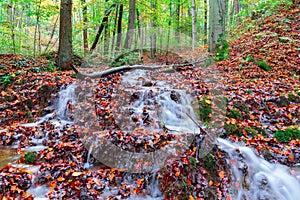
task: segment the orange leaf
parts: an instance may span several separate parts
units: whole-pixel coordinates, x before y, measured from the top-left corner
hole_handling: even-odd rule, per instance
[[[77,176],[81,176],[79,175],[83,174],[83,172],[74,172],[73,171],[72,176],[76,177]]]
[[[115,175],[112,173],[111,173],[109,177],[110,181],[112,181]]]
[[[218,174],[221,179],[223,179],[225,174],[226,173],[222,170],[221,172],[220,170]]]
[[[180,172],[178,170],[175,174],[176,177],[180,176]]]
[[[56,186],[56,182],[52,181],[51,183],[50,181],[49,188],[55,188]]]

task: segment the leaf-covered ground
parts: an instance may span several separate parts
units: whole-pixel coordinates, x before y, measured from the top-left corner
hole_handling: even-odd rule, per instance
[[[99,199],[142,198],[151,192],[149,186],[152,182],[153,176],[157,176],[160,188],[166,199],[215,199],[230,198],[229,190],[231,186],[228,165],[233,164],[225,162],[226,154],[213,145],[212,152],[198,159],[200,135],[194,141],[182,156],[168,163],[156,174],[138,174],[133,176],[134,181],[128,183],[126,171],[108,168],[91,159],[98,168],[91,170],[85,170],[84,165],[87,161],[88,150],[84,147],[76,126],[71,125],[65,126],[61,129],[47,121],[35,127],[23,127],[19,124],[37,121],[38,118],[53,111],[48,106],[54,103],[59,91],[67,85],[75,81],[71,72],[49,72],[52,68],[46,60],[14,55],[0,55],[0,80],[1,84],[0,103],[0,146],[16,145],[16,153],[20,153],[22,148],[42,144],[48,147],[33,154],[20,154],[19,163],[29,162],[40,167],[37,172],[19,168],[14,165],[8,164],[0,170],[0,199],[7,198],[33,199],[26,191],[31,186],[47,185],[50,190],[47,196],[51,199],[72,199],[76,198],[87,199]],[[283,164],[293,167],[300,163],[300,59],[300,6],[292,6],[288,8],[280,7],[277,14],[259,20],[235,41],[230,43],[229,59],[216,63],[214,72],[209,74],[204,70],[197,68],[183,67],[172,73],[186,78],[182,85],[199,99],[200,112],[199,117],[206,126],[205,131],[218,129],[218,137],[228,138],[234,141],[243,141],[246,145],[254,147],[260,155],[270,162]],[[117,88],[122,74],[117,74],[99,80],[94,98],[97,103],[96,109],[101,128],[114,130],[107,133],[106,137],[118,145],[143,151],[160,148],[175,141],[176,137],[166,130],[148,133],[142,132],[126,135],[115,126],[113,116],[110,111],[111,91]],[[208,76],[222,83],[221,94],[225,107],[219,107],[216,96],[221,95],[206,81]],[[107,188],[114,188],[114,193],[107,193]],[[172,83],[172,74],[168,78]],[[72,104],[68,106],[72,113]],[[220,116],[213,113],[220,113]]]

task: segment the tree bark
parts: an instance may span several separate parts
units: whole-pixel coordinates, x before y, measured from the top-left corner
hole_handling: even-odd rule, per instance
[[[72,0],[61,0],[60,17],[60,21],[59,40],[58,61],[58,66],[63,70],[71,69],[73,52],[72,51]]]
[[[129,49],[131,46],[133,38],[134,30],[135,26],[134,25],[135,21],[136,5],[136,0],[129,0],[129,9],[128,24],[128,28],[125,40],[124,48],[127,49]]]
[[[204,0],[204,41],[203,39],[204,44],[207,44],[208,32],[208,23],[207,25],[208,21],[208,10],[207,6],[208,8],[207,0]]]
[[[108,21],[108,18],[113,9],[116,5],[117,4],[112,4],[105,14],[105,15],[102,20],[101,24],[99,28],[96,36],[92,45],[90,49],[90,52],[91,54],[96,47],[102,32],[103,32],[104,29]]]
[[[150,47],[151,45],[150,52],[150,56],[152,59],[155,58],[156,54],[156,30],[157,32],[156,27],[156,13],[155,15],[156,9],[156,0],[151,0],[151,1],[150,5],[151,3],[152,14],[152,18],[150,22],[151,26],[150,43]]]
[[[87,11],[87,7],[86,0],[81,0],[83,5],[82,11],[83,21],[83,40],[84,54],[85,56],[88,52],[88,33],[87,28],[88,20]]]
[[[195,36],[197,36],[196,19],[196,9],[195,0],[191,0],[192,8],[192,50],[194,51],[195,49],[197,37]]]
[[[239,11],[239,0],[234,0],[234,11],[236,18],[236,26],[240,25],[239,24],[239,15],[238,17]]]
[[[119,50],[121,48],[122,32],[122,26],[123,10],[123,4],[120,4],[119,11],[118,21],[117,30],[117,37],[116,46],[116,50]]]
[[[218,44],[224,40],[225,40],[225,24],[226,24],[225,20],[227,12],[228,6],[228,0],[210,0],[209,3],[210,7],[209,8],[209,51],[213,53],[216,53]]]

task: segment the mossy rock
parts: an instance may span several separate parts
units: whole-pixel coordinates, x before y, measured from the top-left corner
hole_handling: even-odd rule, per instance
[[[274,135],[274,136],[279,142],[283,142],[286,143],[294,139],[300,139],[300,130],[296,128],[295,129],[289,128],[285,129],[287,130],[277,130]]]

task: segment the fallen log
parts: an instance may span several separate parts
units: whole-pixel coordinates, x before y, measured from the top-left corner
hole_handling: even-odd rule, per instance
[[[139,65],[127,66],[115,67],[105,70],[105,71],[90,73],[89,74],[80,72],[78,69],[73,66],[72,67],[72,68],[77,75],[77,78],[82,79],[85,77],[94,78],[99,78],[103,77],[120,72],[131,70],[138,70],[136,69],[145,70],[153,70],[163,68],[169,69],[173,69],[175,73],[175,71],[178,71],[185,70],[181,68],[191,67],[187,69],[193,69],[195,65],[195,64],[200,63],[205,61],[207,59],[205,59],[192,63],[175,64],[169,65],[157,65],[153,66]]]

